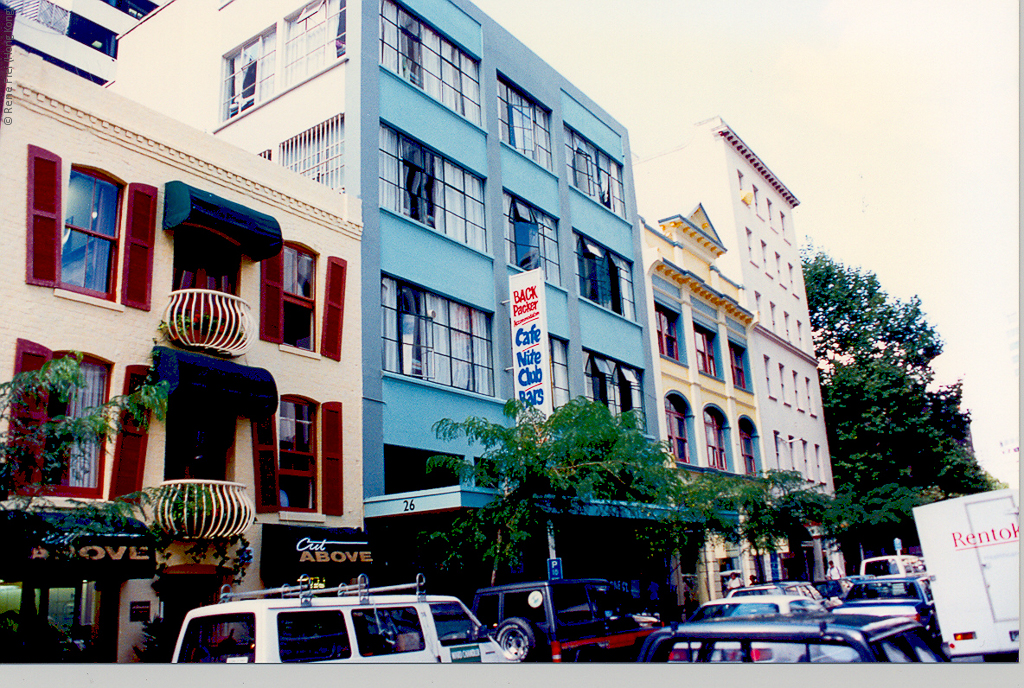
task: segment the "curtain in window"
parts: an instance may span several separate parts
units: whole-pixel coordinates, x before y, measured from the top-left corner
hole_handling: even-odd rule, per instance
[[[567,361],[567,342],[549,336],[552,374],[553,406],[557,408],[563,405],[569,401],[568,366]]]
[[[472,343],[472,322],[469,308],[460,304],[453,303],[450,310],[451,318],[452,375],[452,386],[463,389],[472,389],[472,362],[473,358]]]
[[[434,192],[436,169],[434,155],[420,145],[402,139],[402,158],[404,169],[404,189],[403,208],[410,217],[434,227]]]
[[[445,385],[453,386],[452,375],[452,355],[449,334],[449,303],[446,299],[431,293],[426,293],[427,311],[431,318],[433,352],[432,381]]]
[[[398,300],[399,308],[399,326],[401,346],[402,373],[419,377],[429,377],[429,321],[425,309],[423,293],[410,287],[402,286],[399,290]]]
[[[509,260],[524,270],[534,269],[540,266],[540,254],[539,227],[536,216],[531,208],[520,202],[511,199],[510,204],[510,218],[513,229],[513,245],[514,254]]]
[[[383,365],[383,369],[394,372],[400,372],[399,361],[399,352],[397,328],[398,319],[397,298],[397,286],[393,279],[383,278],[381,295],[382,311]]]
[[[493,381],[491,373],[492,368],[488,317],[486,313],[471,309],[471,317],[473,337],[473,370],[475,390],[482,394],[493,395]]]
[[[78,389],[68,402],[66,415],[73,418],[80,418],[86,415],[90,409],[96,408],[104,403],[107,390],[107,368],[103,365],[84,362],[80,366],[85,382],[85,387]],[[75,444],[69,452],[68,461],[69,462],[66,486],[98,488],[100,479],[99,466],[101,443],[95,440]]]

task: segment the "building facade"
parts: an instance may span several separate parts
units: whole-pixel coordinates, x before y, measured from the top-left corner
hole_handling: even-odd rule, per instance
[[[438,419],[477,416],[503,423],[502,406],[513,395],[509,277],[529,269],[543,269],[555,405],[582,394],[603,401],[615,412],[640,408],[652,422],[658,413],[645,326],[648,320],[627,133],[610,115],[469,2],[462,0],[236,1],[218,4],[173,0],[122,37],[117,91],[360,199],[363,211],[362,271],[364,488],[369,529],[429,528],[431,515],[481,505],[489,493],[425,471],[427,457],[442,452],[474,459],[480,448],[438,441],[431,427]],[[590,574],[566,563],[568,576]]]
[[[117,37],[131,28],[142,18],[162,4],[160,0],[43,0],[7,0],[3,4],[16,13],[13,35],[13,43],[24,50],[41,56],[47,61],[98,84],[103,84],[113,79],[116,71]]]
[[[27,510],[61,527],[76,517],[75,503],[96,504],[144,491],[150,496],[138,518],[164,537],[152,541],[145,528],[71,540],[70,561],[45,561],[56,542],[27,542],[25,551],[7,552],[0,575],[0,614],[36,615],[87,652],[70,660],[132,661],[143,640],[143,624],[159,615],[176,629],[187,609],[213,601],[225,577],[212,550],[192,554],[194,545],[235,537],[242,589],[281,585],[302,572],[334,579],[355,577],[370,557],[363,529],[359,211],[348,197],[76,77],[16,48],[9,81],[10,121],[0,132],[0,162],[6,194],[0,225],[8,250],[2,254],[5,318],[0,327],[0,365],[10,374],[37,369],[48,360],[80,351],[87,385],[61,412],[74,416],[131,388],[148,375],[169,384],[167,417],[150,421],[148,429],[131,425],[118,438],[70,452],[65,471],[14,485],[4,514],[33,494]]]
[[[761,468],[799,472],[808,483],[833,491],[831,469],[806,298],[793,215],[798,199],[725,122],[717,118],[695,125],[685,146],[634,165],[641,211],[657,217],[668,216],[682,201],[687,208],[700,205],[713,220],[727,252],[717,259],[719,269],[740,284],[738,303],[754,316],[746,354],[755,395],[759,401],[757,436]],[[790,552],[772,568],[774,577],[823,579],[826,556],[819,533],[811,532],[791,536]]]

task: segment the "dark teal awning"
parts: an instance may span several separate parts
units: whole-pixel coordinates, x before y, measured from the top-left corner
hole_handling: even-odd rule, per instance
[[[275,380],[269,371],[260,368],[242,365],[204,355],[169,349],[164,347],[154,347],[158,379],[169,382],[169,395],[172,400],[179,399],[187,403],[189,399],[200,403],[205,407],[217,407],[254,420],[260,420],[274,415],[278,404],[278,393]]]
[[[172,181],[165,184],[165,198],[163,226],[165,230],[172,230],[184,225],[203,227],[218,232],[238,244],[242,252],[255,261],[263,260],[277,255],[283,246],[283,240],[280,225],[274,217],[256,211],[208,192],[200,190],[179,181]]]

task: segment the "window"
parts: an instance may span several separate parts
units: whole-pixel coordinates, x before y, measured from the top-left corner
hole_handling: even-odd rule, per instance
[[[780,394],[779,396],[783,403],[788,404],[789,402],[787,398],[786,391],[786,379],[785,366],[780,363],[778,367],[779,369],[780,390]]]
[[[704,421],[706,434],[708,467],[720,470],[726,470],[726,450],[724,420],[720,412],[712,408],[707,408],[704,412]]]
[[[498,81],[499,115],[501,140],[549,170],[552,168],[552,161],[550,135],[550,112],[542,107],[499,76]]]
[[[698,368],[700,372],[713,377],[718,377],[715,349],[715,334],[710,330],[694,324],[695,346]]]
[[[770,224],[773,218],[772,213],[772,203],[770,199],[766,199],[766,210],[767,218]]]
[[[631,320],[635,318],[633,295],[632,264],[603,247],[577,234],[576,239],[576,248],[580,295]]]
[[[789,340],[790,336],[790,317],[788,312],[783,312],[784,318],[783,317],[784,326],[784,331],[786,339]]]
[[[278,475],[280,508],[292,510],[313,510],[316,505],[315,493],[316,481],[316,446],[315,442],[316,404],[297,398],[281,398],[279,410],[279,455]]]
[[[483,180],[418,143],[383,125],[380,134],[380,194],[382,207],[435,228],[451,238],[481,251],[486,251],[486,236],[484,226]]]
[[[554,409],[566,404],[570,400],[567,356],[568,342],[549,335],[549,346],[553,400],[552,403]]]
[[[779,216],[779,223],[783,238],[787,238],[786,233],[787,226],[786,225],[786,218],[784,213],[780,211]]]
[[[491,333],[491,315],[388,277],[382,277],[383,370],[429,380],[433,382],[490,396],[494,394]]]
[[[280,144],[277,160],[282,166],[336,190],[344,190],[345,185],[344,172],[344,115],[338,115],[315,126]]]
[[[768,257],[767,246],[766,242],[762,241],[760,242],[761,250],[761,261],[767,273],[768,267]]]
[[[641,382],[641,372],[631,367],[589,352],[584,351],[584,374],[586,386],[585,394],[588,399],[602,403],[614,413],[622,413],[634,409],[643,417]]]
[[[665,400],[665,408],[668,430],[668,440],[671,452],[675,458],[677,465],[687,464],[691,463],[688,441],[687,425],[690,414],[685,401],[677,395],[673,394],[667,396]]]
[[[733,380],[734,386],[741,389],[747,389],[746,373],[745,368],[745,356],[746,350],[741,346],[729,341],[729,347]]]
[[[62,286],[106,297],[113,294],[113,273],[117,258],[118,236],[118,217],[120,189],[116,183],[98,174],[73,168],[70,175],[63,233],[61,240],[61,262],[60,281]]]
[[[431,603],[430,608],[437,632],[439,642],[442,646],[446,647],[474,642],[478,626],[459,603],[455,602]]]
[[[476,124],[480,124],[480,94],[478,62],[403,8],[390,0],[383,0],[381,4],[381,64],[390,71],[400,76],[446,106]]]
[[[291,86],[323,69],[327,65],[346,54],[346,13],[345,0],[318,0],[300,11],[294,18],[286,20],[285,59],[284,67],[285,75],[285,86]]]
[[[97,492],[102,488],[104,441],[99,440],[83,442],[73,440],[64,452],[63,461],[52,471],[44,471],[43,484],[65,489],[69,494],[80,493],[87,494]],[[85,386],[76,390],[66,402],[51,400],[48,412],[49,417],[66,416],[71,419],[84,417],[91,408],[98,407],[106,401],[109,395],[109,370],[107,365],[95,360],[84,359],[80,366]],[[66,354],[54,354],[58,357]]]
[[[338,610],[308,610],[295,612],[280,612],[277,617],[277,625],[280,660],[284,663],[337,660],[351,658],[351,646],[343,613]]]
[[[190,663],[206,662],[225,663],[233,661],[255,662],[255,650],[256,622],[254,613],[239,613],[200,617],[192,620],[188,625],[179,656],[179,662]]]
[[[741,171],[737,170],[737,173],[739,189],[741,190],[743,189],[744,181],[744,176]]]
[[[781,284],[783,277],[781,266],[781,258],[780,254],[776,252],[775,255],[775,274],[778,278]]]
[[[806,406],[807,410],[812,416],[814,415],[813,398],[812,393],[811,380],[809,377],[805,377],[806,401]]]
[[[660,305],[656,305],[655,309],[657,318],[657,329],[659,349],[660,355],[670,358],[679,361],[679,352],[677,340],[677,325],[679,317],[678,314]]]
[[[110,57],[116,57],[117,49],[117,34],[109,29],[72,12],[70,16],[67,32],[68,37],[82,44],[92,48]]]
[[[241,253],[238,246],[219,234],[200,230],[201,231],[176,232],[174,239],[174,267],[173,286],[174,290],[193,289],[202,289],[237,295]]]
[[[764,358],[766,389],[767,393],[770,397],[773,396],[772,388],[771,383],[771,366],[770,357],[766,355]]]
[[[826,484],[825,476],[822,470],[820,447],[820,445],[816,444],[814,446],[814,454],[816,473],[821,484]]]
[[[351,614],[353,627],[360,655],[366,657],[421,651],[426,647],[421,625],[415,607],[374,607],[353,610]]]
[[[745,471],[748,475],[752,475],[756,473],[756,464],[753,426],[748,419],[744,418],[739,421],[740,449],[743,461]]]
[[[770,301],[770,324],[772,332],[776,331],[776,322],[777,324],[776,315],[776,305]]]
[[[310,351],[314,349],[315,275],[316,264],[314,256],[304,248],[287,245],[283,249],[283,343],[292,346]]]
[[[625,211],[622,176],[622,165],[614,160],[582,136],[567,126],[565,130],[566,152],[566,160],[570,182],[579,190],[602,204],[621,217],[625,217]]]
[[[793,384],[794,402],[798,409],[798,410],[803,411],[804,409],[802,408],[800,391],[798,383],[799,382],[798,371],[792,371],[793,380]]]
[[[761,214],[761,202],[759,190],[756,186],[752,186],[752,191],[753,195],[755,211],[759,217]]]
[[[748,254],[748,258],[752,263],[756,265],[754,253],[753,242],[753,234],[751,230],[745,229]]]
[[[276,47],[276,27],[250,41],[237,50],[225,56],[226,72],[223,117],[228,120],[270,97],[275,91]]]
[[[795,291],[794,276],[794,270],[792,264],[787,264],[787,272],[788,286]]]
[[[557,231],[557,223],[552,217],[523,201],[505,192],[504,197],[505,214],[507,218],[508,261],[525,270],[543,267],[546,280],[558,285],[560,284],[560,270]]]
[[[776,466],[778,470],[782,470],[781,460],[783,451],[782,448],[782,441],[780,433],[777,431],[773,431],[776,460]]]

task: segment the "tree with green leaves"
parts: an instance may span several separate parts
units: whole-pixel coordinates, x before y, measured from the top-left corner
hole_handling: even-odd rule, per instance
[[[837,496],[831,515],[838,531],[855,535],[866,542],[891,543],[894,531],[913,537],[912,507],[936,497],[943,498],[991,489],[991,482],[973,456],[969,436],[970,414],[961,409],[961,384],[935,387],[931,364],[944,347],[938,333],[927,321],[919,298],[902,301],[887,294],[874,273],[840,264],[825,253],[809,247],[802,251],[802,264],[815,351],[818,360],[823,406]]]
[[[712,534],[732,542],[746,543],[757,553],[772,552],[796,525],[818,522],[826,515],[826,495],[807,486],[798,474],[773,471],[761,476],[737,476],[716,472],[677,471],[665,444],[652,441],[645,433],[635,412],[613,415],[604,405],[580,397],[557,409],[548,418],[535,409],[510,400],[505,407],[506,425],[475,417],[460,422],[444,419],[434,425],[438,437],[447,440],[465,439],[484,448],[480,458],[472,464],[454,456],[434,456],[428,463],[428,470],[455,470],[464,482],[494,489],[494,498],[481,508],[468,510],[456,517],[451,527],[431,534],[445,560],[441,565],[454,571],[482,559],[491,564],[491,585],[502,567],[520,563],[530,544],[543,546],[560,517],[584,514],[627,517],[646,524],[636,530],[649,549],[667,558],[682,552],[695,552]]]

